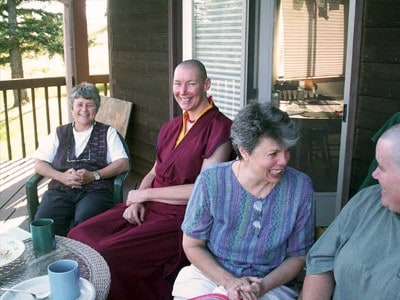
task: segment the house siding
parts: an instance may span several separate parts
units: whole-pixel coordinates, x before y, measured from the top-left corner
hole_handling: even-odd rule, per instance
[[[118,98],[133,102],[133,108],[126,138],[132,157],[132,168],[131,175],[138,183],[151,168],[155,159],[155,150],[157,134],[162,124],[170,118],[170,88],[169,27],[168,18],[169,8],[169,2],[164,0],[141,1],[129,0],[108,1],[109,9],[108,9],[110,60],[110,83],[112,96]]]
[[[350,197],[356,192],[367,174],[369,166],[374,156],[375,150],[375,143],[371,142],[371,138],[387,119],[400,110],[400,2],[396,0],[366,0],[364,10],[362,29],[359,83],[357,94],[357,102],[355,126],[350,182]]]

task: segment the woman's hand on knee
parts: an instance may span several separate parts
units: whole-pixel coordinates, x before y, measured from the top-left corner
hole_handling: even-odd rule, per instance
[[[132,204],[128,205],[123,214],[123,218],[127,220],[128,222],[132,224],[136,224],[140,225],[144,221],[145,209],[144,205],[135,203],[136,204]]]

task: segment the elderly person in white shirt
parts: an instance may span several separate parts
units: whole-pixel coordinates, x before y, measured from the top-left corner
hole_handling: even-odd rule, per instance
[[[69,97],[74,122],[57,127],[40,145],[34,154],[35,162],[35,172],[51,179],[48,190],[44,194],[38,208],[35,218],[52,218],[54,222],[55,234],[65,236],[71,228],[85,220],[102,212],[113,206],[113,197],[112,193],[113,177],[128,170],[129,166],[128,156],[115,128],[108,125],[94,121],[100,105],[100,98],[98,90],[93,84],[85,82],[74,87]]]

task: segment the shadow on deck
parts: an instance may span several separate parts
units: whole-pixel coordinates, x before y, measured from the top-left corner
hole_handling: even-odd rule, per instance
[[[14,227],[19,227],[25,230],[29,231],[29,226],[26,195],[25,188],[25,184],[29,177],[33,175],[34,171],[34,160],[31,158],[22,158],[24,159],[13,160],[2,162],[0,164],[0,233]],[[129,176],[124,186],[124,198],[125,200],[129,190],[136,188],[136,183]],[[38,186],[38,191],[39,199],[47,188],[48,179],[44,179]]]

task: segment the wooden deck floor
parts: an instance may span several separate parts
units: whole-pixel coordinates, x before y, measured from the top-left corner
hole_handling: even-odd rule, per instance
[[[33,165],[33,159],[27,158],[23,159],[13,160],[0,163],[0,230],[2,231],[14,227],[20,227],[27,230],[29,226],[27,208],[25,188],[25,183],[30,176],[34,174]]]
[[[29,226],[26,195],[25,188],[25,183],[29,177],[33,175],[34,171],[34,160],[30,158],[25,158],[23,159],[13,160],[0,163],[0,233],[14,227],[19,227],[25,230],[29,230]],[[136,187],[136,182],[128,178],[124,186],[124,200],[129,190]],[[39,198],[47,188],[48,180],[43,179],[38,188],[38,192]]]

